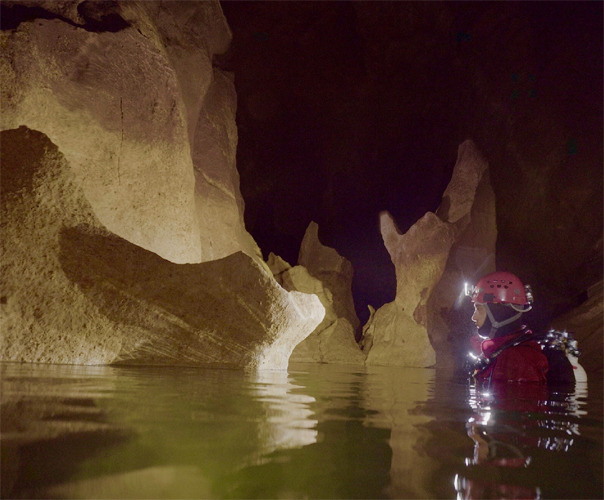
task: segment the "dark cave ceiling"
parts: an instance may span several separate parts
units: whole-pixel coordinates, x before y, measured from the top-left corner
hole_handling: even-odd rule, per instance
[[[266,255],[272,251],[294,265],[305,229],[312,220],[319,224],[321,241],[352,261],[355,272],[353,291],[358,314],[364,321],[368,303],[377,307],[394,298],[395,284],[394,270],[377,228],[379,211],[390,210],[403,233],[426,212],[436,210],[455,163],[458,144],[471,137],[490,162],[492,183],[497,196],[498,264],[537,284],[553,307],[568,307],[581,290],[601,278],[602,228],[602,2],[256,2],[222,1],[223,11],[234,34],[230,51],[216,59],[216,64],[234,73],[237,93],[239,142],[237,160],[246,207],[246,225]]]

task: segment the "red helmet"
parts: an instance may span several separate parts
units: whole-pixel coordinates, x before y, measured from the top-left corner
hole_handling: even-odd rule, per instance
[[[483,303],[504,303],[522,306],[532,305],[533,300],[532,293],[529,285],[523,285],[519,278],[512,273],[504,272],[494,272],[481,278],[475,286],[470,289],[466,289],[466,293],[471,296],[472,302]]]

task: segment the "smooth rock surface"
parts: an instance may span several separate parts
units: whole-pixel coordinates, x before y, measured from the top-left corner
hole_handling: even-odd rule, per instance
[[[299,292],[288,292],[278,285],[266,267],[240,251],[220,260],[199,264],[174,264],[107,231],[97,219],[76,176],[61,153],[43,134],[22,127],[16,130],[2,132],[2,200],[1,325],[2,340],[0,359],[11,361],[75,364],[213,365],[255,369],[285,369],[293,348],[313,331],[323,319],[325,312],[317,297]]]
[[[451,224],[444,222],[433,213],[428,212],[403,235],[399,231],[389,212],[381,212],[380,217],[380,226],[383,239],[396,270],[397,290],[395,300],[379,308],[372,317],[372,345],[367,355],[367,364],[418,367],[433,366],[436,360],[435,353],[428,338],[427,325],[427,302],[432,290],[442,275],[455,235]]]
[[[319,239],[319,225],[314,221],[309,224],[301,244],[298,260],[298,264],[304,266],[312,276],[320,280],[331,291],[333,299],[333,306],[338,317],[344,318],[352,325],[355,330],[359,327],[360,323],[355,311],[352,293],[352,284],[354,273],[352,265],[349,260],[340,255],[336,249],[323,245]]]
[[[587,289],[586,298],[583,303],[555,319],[552,324],[552,328],[562,331],[570,331],[578,342],[578,347],[582,354],[579,358],[579,362],[588,373],[588,376],[602,377],[603,370],[601,360],[603,346],[604,312],[603,283],[601,282]]]

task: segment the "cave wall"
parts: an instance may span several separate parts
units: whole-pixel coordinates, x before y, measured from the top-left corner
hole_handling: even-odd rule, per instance
[[[243,205],[235,162],[237,134],[234,118],[236,99],[231,76],[212,65],[212,54],[226,50],[231,36],[217,2],[2,2],[1,64],[2,74],[1,193],[0,359],[4,361],[80,364],[205,365],[253,369],[285,369],[293,349],[322,322],[326,311],[316,296],[283,289],[274,279],[243,223]]]
[[[2,60],[2,130],[23,126],[43,132],[60,149],[75,172],[97,217],[109,230],[176,263],[194,263],[221,258],[240,250],[259,260],[260,252],[243,224],[243,206],[235,160],[237,133],[235,122],[236,97],[231,76],[213,65],[213,56],[228,49],[231,35],[218,2],[157,2],[28,1],[2,4]]]

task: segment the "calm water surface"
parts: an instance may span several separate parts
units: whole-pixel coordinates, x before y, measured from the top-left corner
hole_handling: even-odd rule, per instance
[[[603,498],[602,465],[602,381],[564,391],[510,386],[485,392],[476,390],[462,380],[452,380],[431,369],[369,368],[328,365],[292,365],[287,372],[269,372],[253,375],[231,370],[173,368],[76,367],[65,366],[2,364],[2,498],[451,498]]]

